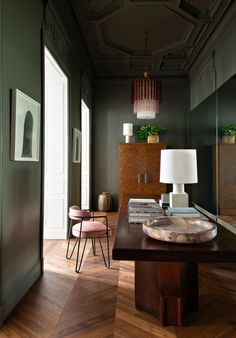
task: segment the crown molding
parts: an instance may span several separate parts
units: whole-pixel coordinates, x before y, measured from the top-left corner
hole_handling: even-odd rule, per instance
[[[222,17],[217,26],[211,34],[208,39],[201,51],[195,56],[195,60],[192,64],[189,69],[189,73],[191,78],[195,77],[206,65],[209,61],[211,57],[212,53],[219,44],[224,34],[228,31],[229,31],[232,26],[236,16],[236,2],[231,0],[230,1],[228,0],[228,6],[226,9],[225,15]]]

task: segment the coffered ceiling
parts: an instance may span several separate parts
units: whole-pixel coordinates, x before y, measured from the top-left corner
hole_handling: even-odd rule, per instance
[[[101,77],[116,77],[141,75],[147,69],[152,75],[162,76],[187,75],[193,63],[211,35],[217,27],[232,4],[232,0],[70,0],[75,15],[94,67],[96,76]]]

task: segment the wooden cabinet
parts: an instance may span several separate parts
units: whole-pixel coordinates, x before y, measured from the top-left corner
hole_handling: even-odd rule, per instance
[[[166,185],[159,182],[160,170],[160,153],[161,149],[166,149],[166,144],[145,144],[139,143],[135,144],[127,143],[119,144],[119,201],[121,201],[124,194],[150,197],[155,196],[160,197],[161,194],[166,192]]]
[[[218,147],[218,205],[219,209],[218,211],[219,215],[236,215],[236,144],[219,144]]]

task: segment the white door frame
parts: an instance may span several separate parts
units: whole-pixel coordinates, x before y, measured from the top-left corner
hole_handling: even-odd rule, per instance
[[[81,123],[82,141],[81,172],[81,209],[89,209],[90,207],[90,110],[82,98],[81,101]]]
[[[66,239],[67,235],[68,192],[68,105],[69,101],[68,84],[68,78],[64,72],[45,46],[45,106],[44,139],[44,227],[44,239]]]

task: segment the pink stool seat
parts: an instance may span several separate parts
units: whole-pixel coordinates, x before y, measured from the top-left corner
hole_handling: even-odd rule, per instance
[[[85,238],[105,237],[107,236],[106,231],[106,227],[103,223],[96,221],[84,221],[82,225],[81,237]],[[72,233],[75,237],[79,237],[80,235],[80,231],[81,223],[76,223],[78,224],[73,225],[72,229]],[[108,228],[108,236],[111,236],[111,230],[112,229]]]

